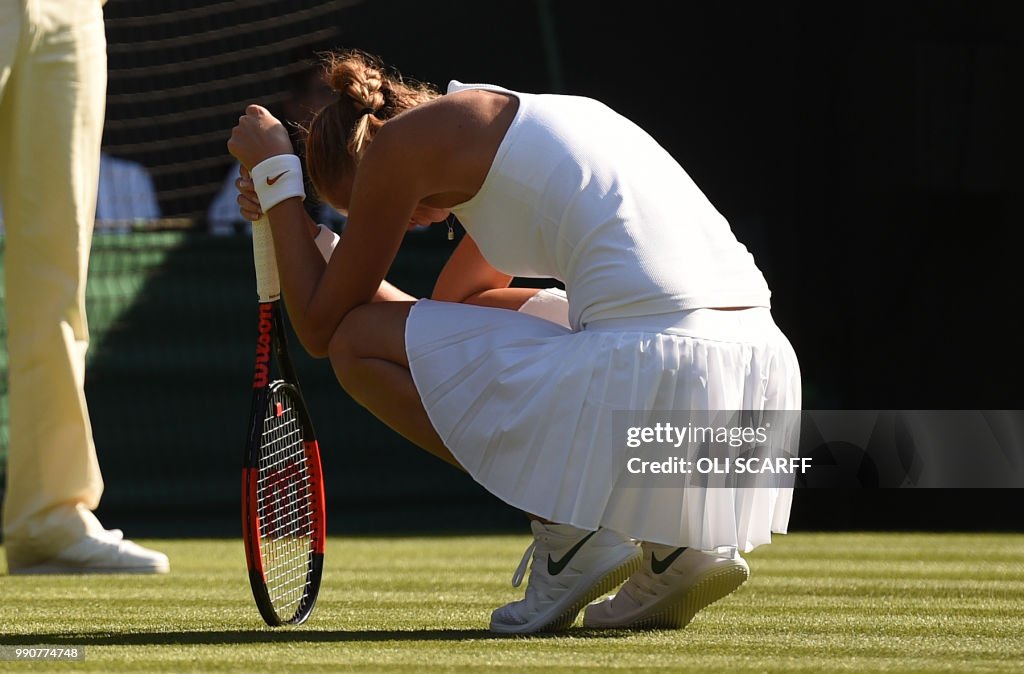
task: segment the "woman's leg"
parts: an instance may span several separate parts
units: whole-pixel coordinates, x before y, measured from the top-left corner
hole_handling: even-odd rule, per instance
[[[525,597],[498,608],[491,614],[491,630],[503,633],[527,633],[547,629],[564,629],[570,625],[583,607],[615,587],[636,570],[641,558],[640,550],[631,539],[609,530],[585,531],[566,524],[543,523],[538,521],[530,525],[534,535],[533,557],[547,562],[532,564]],[[347,315],[331,341],[329,355],[338,380],[352,397],[405,438],[455,466],[460,467],[431,424],[411,376],[405,342],[405,329],[412,303],[384,301],[358,307]],[[482,293],[466,301],[472,304],[518,310],[540,291],[533,289],[502,289]],[[571,561],[573,573],[555,579]],[[562,560],[560,568],[552,568],[551,559]],[[516,576],[526,573],[524,565]]]
[[[330,342],[329,356],[337,378],[349,395],[394,430],[410,441],[451,464],[462,468],[444,445],[430,421],[411,376],[405,342],[405,328],[412,302],[398,301],[381,301],[355,308],[343,321]],[[510,288],[486,291],[466,300],[470,304],[515,310],[537,293],[537,289]]]
[[[394,430],[410,441],[451,464],[461,468],[435,431],[427,415],[411,376],[405,345],[405,327],[412,302],[378,302],[357,307],[346,316],[330,342],[329,355],[336,377],[349,395]]]

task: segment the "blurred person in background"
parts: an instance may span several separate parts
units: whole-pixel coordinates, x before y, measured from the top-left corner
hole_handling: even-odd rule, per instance
[[[161,212],[152,178],[145,166],[140,163],[111,155],[103,151],[100,158],[98,193],[96,212],[97,225],[104,231],[128,231],[134,222],[155,220],[161,217]]]
[[[169,571],[167,556],[125,540],[120,530],[106,530],[94,516],[103,488],[84,391],[85,357],[89,339],[85,308],[85,285],[96,207],[107,76],[105,30],[101,0],[0,0],[0,195],[5,207],[6,243],[5,274],[9,364],[10,440],[7,459],[7,482],[2,521],[9,573],[159,573]]]
[[[299,51],[292,54],[291,62],[293,67],[284,78],[283,87],[288,95],[281,104],[280,117],[291,138],[298,155],[304,156],[303,148],[304,130],[315,113],[334,99],[334,93],[327,85],[323,78],[323,67],[305,51]],[[251,232],[249,223],[240,216],[235,183],[241,172],[237,160],[227,172],[221,189],[210,204],[207,213],[207,221],[210,233],[218,235],[228,235],[242,231]],[[307,189],[306,207],[313,219],[331,228],[341,230],[345,218],[328,204],[316,198],[312,189]]]

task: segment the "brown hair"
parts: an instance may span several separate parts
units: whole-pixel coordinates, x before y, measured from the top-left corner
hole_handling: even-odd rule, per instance
[[[345,172],[353,170],[378,131],[386,121],[405,110],[435,98],[439,95],[431,86],[416,81],[403,79],[397,71],[387,68],[379,58],[358,50],[350,50],[325,55],[325,81],[338,94],[338,98],[318,112],[309,123],[306,141],[306,163],[311,181],[321,192],[323,187],[337,181]]]

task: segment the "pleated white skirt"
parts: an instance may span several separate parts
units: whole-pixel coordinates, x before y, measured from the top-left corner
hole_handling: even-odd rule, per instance
[[[413,306],[407,323],[406,342],[412,376],[433,426],[449,450],[476,481],[510,505],[546,519],[591,530],[604,526],[641,540],[708,550],[729,545],[746,552],[786,531],[792,496],[791,488],[645,488],[622,483],[623,449],[613,441],[612,412],[619,410],[800,410],[801,400],[799,365],[790,343],[775,324],[768,309],[725,311],[702,309],[669,315],[602,321],[576,333],[555,322],[560,299],[547,294],[534,312],[552,321],[521,312],[423,300]]]

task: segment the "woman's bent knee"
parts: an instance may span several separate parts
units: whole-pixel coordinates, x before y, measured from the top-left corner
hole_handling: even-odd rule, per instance
[[[346,389],[346,383],[360,357],[356,351],[357,345],[356,332],[352,315],[356,311],[354,310],[342,320],[329,342],[328,349],[328,356],[338,381]]]
[[[404,336],[409,307],[406,303],[378,303],[357,307],[348,313],[337,328],[329,343],[328,355],[340,383],[345,388],[355,368],[368,359],[385,361],[408,368]]]

